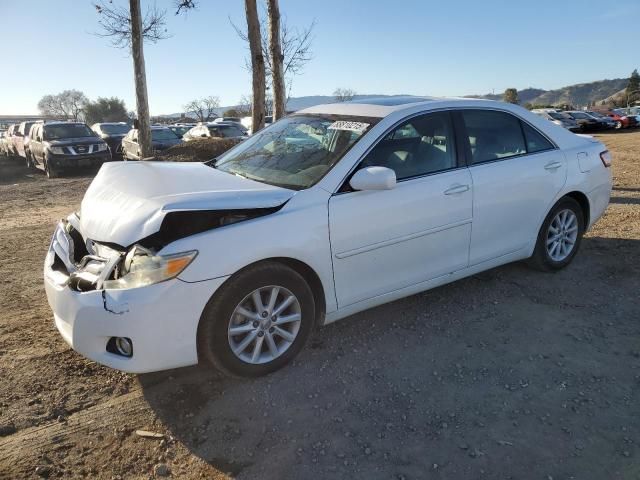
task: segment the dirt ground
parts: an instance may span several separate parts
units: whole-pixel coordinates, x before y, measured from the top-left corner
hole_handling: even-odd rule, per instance
[[[640,131],[599,135],[613,153],[615,185],[608,213],[587,236],[573,264],[562,272],[545,275],[516,263],[362,313],[319,330],[294,364],[268,377],[254,380],[229,379],[199,367],[135,376],[100,367],[71,351],[54,328],[42,285],[42,262],[56,220],[77,208],[91,176],[48,180],[41,173],[30,173],[15,159],[0,158],[0,478],[78,478],[123,479],[168,476],[179,478],[303,479],[307,478],[460,479],[640,479]],[[161,434],[160,438],[144,438],[135,433],[138,428]]]

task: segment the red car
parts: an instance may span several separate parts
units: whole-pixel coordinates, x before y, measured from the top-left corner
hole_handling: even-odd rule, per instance
[[[615,127],[617,129],[635,127],[637,126],[637,121],[635,116],[628,116],[622,112],[618,112],[614,110],[610,110],[602,113],[611,118],[616,122]]]

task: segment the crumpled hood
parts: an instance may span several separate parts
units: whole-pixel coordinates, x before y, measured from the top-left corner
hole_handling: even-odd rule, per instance
[[[112,162],[104,164],[89,187],[81,204],[80,231],[85,239],[112,243],[126,247],[158,231],[166,213],[173,211],[213,210],[227,210],[277,207],[295,195],[295,191],[261,183],[219,171],[201,163],[144,162]]]

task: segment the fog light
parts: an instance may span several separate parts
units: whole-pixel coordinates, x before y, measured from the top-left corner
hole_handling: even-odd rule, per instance
[[[127,357],[131,357],[133,352],[133,348],[132,343],[130,339],[125,337],[114,337],[114,346],[117,353],[123,356]]]

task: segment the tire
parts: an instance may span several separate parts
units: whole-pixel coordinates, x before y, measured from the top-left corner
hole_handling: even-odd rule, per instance
[[[51,167],[47,161],[45,161],[45,170],[46,176],[50,179],[54,179],[59,177],[60,176],[58,171],[52,167]]]
[[[303,277],[292,269],[280,263],[266,261],[240,271],[227,281],[210,299],[201,316],[198,331],[198,350],[199,360],[208,363],[228,375],[242,377],[255,377],[268,374],[282,368],[297,355],[304,346],[315,325],[315,303],[312,291]],[[273,288],[278,288],[273,317],[270,310],[267,315],[260,315],[253,296],[256,291],[261,291],[260,297],[266,313]],[[276,316],[278,308],[284,304],[289,295],[295,297],[289,306],[282,310],[282,315]],[[297,314],[300,320],[286,323],[270,324],[273,319],[278,321],[295,318]],[[241,306],[245,312],[249,309],[255,316],[247,317],[237,312]],[[293,337],[290,342],[278,334],[283,331]],[[244,332],[232,334],[229,330],[232,325]],[[260,353],[256,361],[252,361],[258,347]],[[244,349],[240,350],[244,341],[248,342]],[[232,342],[236,350],[240,353],[233,353]],[[276,356],[270,346],[275,345]],[[241,359],[242,355],[253,357]]]
[[[28,170],[33,170],[34,168],[34,164],[32,160],[30,152],[25,152],[26,162],[26,166]]]
[[[616,121],[615,126],[614,128],[618,130],[623,128],[623,125],[621,121]]]
[[[585,229],[583,209],[577,201],[570,197],[563,197],[553,207],[545,219],[538,234],[536,244],[533,255],[528,260],[528,264],[533,268],[548,272],[557,271],[569,265],[578,252]],[[561,215],[567,211],[565,225],[563,225]],[[553,230],[561,231],[555,234]],[[552,238],[559,238],[554,242]],[[574,221],[570,220],[573,215]]]

